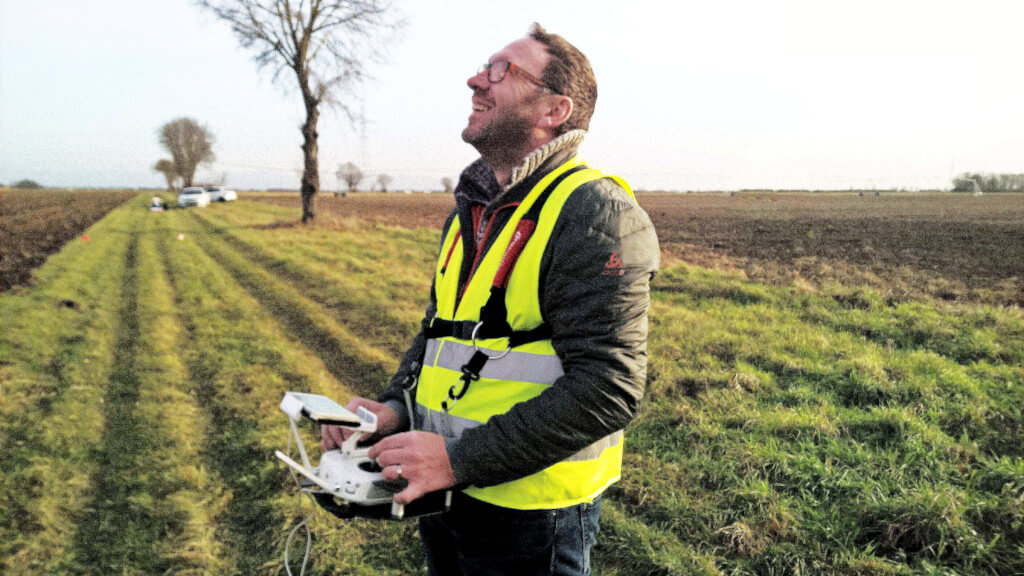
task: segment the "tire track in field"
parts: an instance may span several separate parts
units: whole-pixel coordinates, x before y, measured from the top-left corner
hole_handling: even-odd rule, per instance
[[[403,321],[391,314],[389,310],[370,306],[344,294],[331,294],[341,299],[344,308],[336,306],[325,308],[341,323],[363,340],[369,342],[395,356],[399,357],[405,353],[412,336],[399,339],[399,342],[381,342],[388,339],[373,331],[373,327],[381,325],[382,319],[387,326],[401,325]],[[261,246],[249,242],[234,234],[203,216],[195,214],[194,218],[208,234],[221,238],[237,250],[245,253],[248,258],[283,281],[295,285],[298,291],[314,292],[319,288],[316,284],[316,273],[304,268],[299,263],[290,261],[286,264]]]
[[[89,300],[83,300],[84,293],[74,291],[72,286],[60,292],[76,299],[65,298],[52,314],[65,318],[65,329],[55,336],[56,341],[49,359],[45,364],[45,373],[51,380],[36,393],[32,414],[21,411],[8,415],[11,420],[5,425],[8,435],[0,440],[0,454],[7,456],[0,464],[0,471],[8,472],[13,460],[9,457],[18,442],[30,444],[30,438],[37,438],[55,404],[59,403],[73,383],[68,373],[70,368],[86,354],[88,342],[82,334],[90,324],[95,322],[94,315],[102,304]],[[107,265],[102,259],[98,259],[83,278],[97,278]],[[35,342],[36,349],[44,349],[49,343]]]
[[[341,323],[334,319],[328,310],[304,296],[301,289],[269,272],[257,262],[230,246],[214,243],[211,232],[194,235],[202,250],[216,262],[256,300],[276,318],[288,333],[321,359],[328,371],[357,395],[373,397],[381,391],[397,368],[398,362],[394,356],[360,339]],[[190,215],[194,222],[198,221],[197,217]]]
[[[138,273],[139,231],[137,220],[129,232],[128,245],[125,260],[125,275],[118,297],[120,302],[119,319],[113,369],[104,400],[105,430],[96,458],[99,468],[91,483],[94,498],[74,537],[75,572],[84,574],[151,573],[163,573],[157,550],[160,528],[152,512],[152,506],[142,504],[147,495],[143,478],[148,472],[145,459],[150,442],[145,433],[147,425],[134,410],[140,396],[140,380],[135,361],[141,335],[138,308]]]
[[[242,574],[256,574],[261,566],[272,559],[271,551],[277,551],[269,544],[275,540],[277,528],[283,524],[283,517],[274,508],[272,501],[278,494],[280,471],[265,466],[266,455],[252,435],[257,428],[254,419],[241,413],[230,405],[218,391],[215,379],[217,372],[216,360],[209,359],[197,346],[196,318],[184,298],[170,258],[167,234],[159,234],[156,240],[163,267],[168,271],[167,279],[172,291],[179,320],[184,328],[183,356],[186,360],[191,389],[195,391],[197,403],[207,415],[210,426],[208,440],[202,454],[214,472],[222,478],[232,494],[224,518],[227,529],[231,536],[232,555],[236,561],[235,572]]]

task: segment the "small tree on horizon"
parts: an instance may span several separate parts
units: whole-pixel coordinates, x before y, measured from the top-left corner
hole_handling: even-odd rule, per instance
[[[168,190],[170,192],[174,192],[175,188],[174,183],[179,177],[177,173],[177,169],[172,160],[166,159],[159,159],[152,168],[153,170],[163,174],[167,182]]]
[[[388,186],[393,182],[393,178],[387,174],[382,173],[377,176],[376,181],[377,186],[381,192],[388,192]]]
[[[335,174],[340,183],[347,185],[347,189],[349,193],[356,192],[359,184],[362,180],[364,176],[363,172],[358,166],[351,162],[347,162],[343,164],[339,164],[338,170]]]
[[[449,194],[453,192],[452,183],[452,179],[446,176],[441,179],[441,183],[443,188],[444,193]]]
[[[198,166],[211,163],[216,159],[212,149],[213,136],[206,127],[201,125],[193,118],[182,117],[164,124],[159,131],[159,141],[171,154],[176,173],[181,178],[183,187],[192,186],[195,173]]]

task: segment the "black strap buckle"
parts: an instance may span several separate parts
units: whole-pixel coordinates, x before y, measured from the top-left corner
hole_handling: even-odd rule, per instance
[[[448,392],[448,399],[442,402],[442,407],[446,413],[450,411],[454,404],[466,394],[470,386],[471,382],[476,381],[480,379],[480,374],[472,371],[468,364],[462,367],[462,375],[460,378],[461,385],[456,393],[456,385],[451,386]]]
[[[462,372],[463,376],[459,379],[464,383],[458,395],[453,396],[454,399],[460,399],[466,392],[471,381],[472,382],[480,379],[480,374],[473,371],[468,365],[462,367]],[[450,389],[450,390],[454,390],[454,386]]]
[[[485,364],[490,358],[485,354],[477,350],[470,359],[461,369],[462,375],[459,379],[461,386],[457,384],[450,387],[448,394],[448,398],[441,403],[443,410],[446,412],[450,411],[457,401],[467,393],[471,383],[480,379],[480,372]],[[456,386],[459,386],[458,391],[456,391]]]

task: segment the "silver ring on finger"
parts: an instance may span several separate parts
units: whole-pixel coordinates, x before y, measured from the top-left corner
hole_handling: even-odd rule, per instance
[[[402,472],[402,468],[401,464],[397,464],[396,467],[396,474],[398,479],[402,479],[403,477]]]

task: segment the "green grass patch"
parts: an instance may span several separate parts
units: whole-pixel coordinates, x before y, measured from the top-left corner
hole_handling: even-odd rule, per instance
[[[190,236],[196,239],[204,250],[267,309],[288,329],[291,336],[313,350],[332,374],[352,390],[363,395],[369,395],[383,389],[391,375],[398,366],[394,355],[356,336],[351,328],[334,318],[323,305],[307,296],[304,290],[278,277],[252,260],[244,253],[223,242],[219,242],[215,236],[198,231]]]
[[[614,496],[630,503],[647,523],[668,523],[683,543],[715,545],[716,565],[730,573],[933,573],[937,566],[968,573],[1013,574],[1024,565],[1010,474],[990,472],[991,484],[985,491],[971,479],[999,462],[1001,470],[1014,470],[1024,456],[1021,412],[1021,312],[980,306],[941,307],[886,303],[866,289],[819,295],[749,283],[740,278],[682,266],[663,272],[653,285],[650,396],[627,437],[628,470]],[[657,478],[669,477],[666,488]]]
[[[350,221],[342,234],[294,225],[292,211],[263,204],[248,205],[241,203],[194,215],[207,233],[242,252],[257,265],[294,284],[308,297],[318,303],[332,316],[355,332],[361,339],[381,347],[394,356],[402,355],[419,328],[433,269],[432,249],[439,240],[437,231],[426,230],[409,231],[356,220]],[[258,210],[259,218],[252,218],[251,211]],[[283,220],[289,224],[273,225]]]

